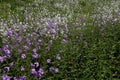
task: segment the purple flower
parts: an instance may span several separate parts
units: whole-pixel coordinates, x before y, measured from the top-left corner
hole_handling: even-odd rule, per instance
[[[18,80],[17,77],[12,78],[15,80]]]
[[[25,71],[25,69],[22,65],[20,70],[22,71]]]
[[[3,38],[2,43],[7,43],[7,41],[8,40],[4,39]]]
[[[34,75],[38,74],[36,73],[38,72],[34,69],[31,69],[30,73]]]
[[[4,51],[6,55],[10,55],[10,49],[9,51],[8,49]]]
[[[19,36],[17,39],[18,42],[21,42],[22,40],[23,39]]]
[[[36,36],[38,34],[35,32],[33,32],[33,36]]]
[[[56,34],[56,33],[55,29],[51,29],[49,30],[51,34]]]
[[[50,63],[51,61],[51,59],[47,59],[47,63]]]
[[[7,45],[6,44],[3,48],[3,51],[8,50],[9,46]]]
[[[50,40],[47,45],[50,46],[51,46],[53,42],[54,41]]]
[[[35,67],[38,67],[40,65],[38,64],[40,63],[36,62],[34,63]]]
[[[7,35],[11,35],[12,34],[12,30],[8,29],[10,30],[7,30]]]
[[[3,62],[5,60],[3,56],[0,56],[0,62]]]
[[[62,44],[66,44],[68,41],[64,39],[61,41]]]
[[[33,52],[36,53],[37,51],[36,47],[35,49],[34,47]]]
[[[28,46],[24,46],[24,48],[26,51],[29,47]]]
[[[37,62],[33,63],[31,63],[31,67],[38,67],[39,65],[39,63]]]
[[[54,67],[50,67],[49,70],[49,72],[54,72]]]
[[[26,76],[20,76],[18,80],[26,80]]]
[[[39,58],[39,55],[37,53],[33,53],[32,56],[34,58]]]
[[[54,70],[55,73],[58,73],[59,71],[58,67],[57,69],[56,67]]]
[[[40,39],[38,39],[38,42],[41,43],[43,41]]]
[[[38,70],[38,74],[36,74],[40,77],[44,74],[44,70],[41,68]]]
[[[2,80],[10,80],[11,77],[6,75],[2,75]]]
[[[26,54],[21,54],[21,58],[24,59],[26,58]]]
[[[14,62],[12,62],[8,64],[10,65],[8,66],[12,67],[14,64]]]
[[[44,71],[41,67],[37,72],[35,69],[31,69],[31,74],[35,75],[37,77],[41,77],[44,73]]]
[[[61,60],[60,54],[57,54],[56,57],[57,60]]]
[[[10,67],[4,67],[4,70],[8,72],[9,70],[10,72]]]

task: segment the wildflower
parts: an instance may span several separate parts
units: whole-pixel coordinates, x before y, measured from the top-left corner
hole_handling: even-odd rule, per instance
[[[61,60],[60,54],[57,54],[56,57],[57,60]]]
[[[50,46],[51,46],[53,42],[54,41],[50,40],[47,45]]]
[[[35,32],[33,32],[33,36],[36,36],[38,34]]]
[[[24,46],[24,49],[27,50],[28,48],[28,46]]]
[[[6,75],[2,75],[2,80],[10,80],[11,78],[11,77]]]
[[[38,42],[41,43],[43,41],[40,39],[38,39]]]
[[[49,30],[51,34],[56,34],[56,33],[55,29],[51,29]]]
[[[4,57],[2,56],[0,56],[0,62],[3,62],[4,61]]]
[[[51,61],[51,59],[47,59],[47,63],[50,63]]]
[[[20,76],[18,80],[26,80],[26,76]]]
[[[48,51],[50,50],[50,47],[46,47],[45,50]]]
[[[17,39],[18,42],[21,42],[22,40],[23,39],[19,36]]]
[[[41,77],[44,73],[44,71],[41,67],[38,71],[38,76]]]
[[[31,63],[31,67],[38,67],[39,65],[39,63],[37,62],[33,63]]]
[[[35,49],[34,47],[33,52],[36,53],[37,51],[36,47]]]
[[[38,74],[36,73],[38,72],[34,69],[31,69],[30,73],[34,75]]]
[[[12,30],[8,29],[10,30],[7,30],[7,35],[11,35],[12,34]]]
[[[21,58],[24,59],[26,58],[26,54],[21,54]]]
[[[22,65],[20,71],[25,71],[25,69]]]
[[[18,80],[17,77],[13,77],[14,80]]]
[[[50,23],[46,23],[49,28],[51,28],[55,25],[54,24],[53,22],[48,22]]]
[[[14,62],[12,62],[8,64],[10,65],[8,66],[12,67],[14,64]]]
[[[7,43],[7,41],[8,40],[4,39],[3,38],[2,43]]]
[[[10,49],[9,51],[8,49],[4,51],[6,55],[10,55]]]
[[[64,39],[61,41],[62,44],[66,44],[68,41]]]
[[[4,70],[8,72],[9,70],[10,72],[10,67],[4,67]]]
[[[40,65],[38,64],[40,63],[36,62],[34,63],[35,67],[38,67]]]
[[[8,50],[9,46],[7,45],[6,44],[3,48],[3,51]]]
[[[49,72],[54,72],[54,67],[50,67],[49,70]]]
[[[55,73],[58,73],[59,71],[58,67],[57,69],[56,67],[54,70]]]
[[[37,53],[33,53],[32,56],[34,58],[39,58],[39,55]]]

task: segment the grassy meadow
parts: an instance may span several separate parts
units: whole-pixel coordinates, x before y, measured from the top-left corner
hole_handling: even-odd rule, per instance
[[[0,0],[0,80],[120,80],[120,0]]]

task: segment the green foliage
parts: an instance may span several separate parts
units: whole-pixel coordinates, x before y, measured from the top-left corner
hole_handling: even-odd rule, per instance
[[[68,39],[68,43],[66,44],[61,44],[61,40],[64,38],[60,36],[52,43],[54,44],[50,47],[50,51],[47,52],[43,49],[45,49],[45,45],[40,47],[42,48],[37,52],[41,54],[41,58],[38,60],[45,70],[49,67],[46,63],[46,59],[50,58],[52,59],[52,63],[55,67],[59,67],[60,71],[60,72],[56,74],[48,73],[48,71],[45,71],[45,73],[41,78],[41,80],[91,80],[119,80],[120,78],[120,27],[119,22],[112,25],[110,24],[112,23],[107,24],[107,26],[102,26],[90,25],[80,26],[78,25],[74,27],[72,26],[76,23],[80,21],[78,17],[80,13],[83,14],[87,14],[87,20],[88,22],[92,22],[92,21],[89,16],[94,12],[98,12],[94,9],[98,6],[97,4],[99,3],[92,1],[94,2],[89,2],[92,0],[84,1],[86,0],[81,0],[78,5],[74,6],[74,4],[67,5],[70,9],[72,13],[68,12],[66,7],[63,9],[54,6],[53,4],[58,3],[56,2],[61,3],[61,0],[46,0],[46,2],[40,3],[39,4],[40,10],[44,8],[48,9],[50,14],[43,14],[42,11],[41,11],[42,17],[48,17],[48,16],[52,17],[58,13],[59,13],[63,16],[64,15],[72,15],[72,19],[68,18],[72,22],[68,22],[69,28]],[[4,17],[8,18],[9,14],[5,12],[9,12],[10,10],[14,11],[18,11],[16,7],[26,7],[27,4],[32,3],[32,0],[28,0],[26,1],[22,0],[18,0],[18,2],[13,2],[9,0],[2,0],[0,3],[0,16],[1,14],[3,18]],[[31,67],[25,66],[26,70],[23,74],[19,73],[19,69],[18,68],[22,65],[30,65],[29,61],[32,61],[30,57],[29,57],[24,61],[17,59],[18,55],[14,54],[12,55],[16,55],[12,59],[5,62],[3,66],[0,66],[0,68],[2,68],[12,61],[16,61],[17,65],[15,69],[14,67],[9,74],[15,76],[23,75],[27,75],[27,80],[33,80],[34,78],[29,73],[29,68]],[[14,15],[19,14],[21,20],[25,19],[20,9],[18,12],[14,13]],[[61,60],[59,61],[55,60],[55,55],[59,53],[61,56]],[[0,47],[3,46],[2,41],[2,37],[0,37]],[[45,36],[45,42],[48,42],[49,38],[48,37],[46,38]],[[105,1],[106,3],[106,0],[102,0],[101,3]],[[67,4],[67,2],[63,2],[63,4]],[[31,52],[28,52],[28,57]],[[79,6],[83,8],[80,10]],[[6,4],[10,4],[12,6],[10,6]],[[81,27],[81,29],[77,29],[77,28]],[[35,11],[33,10],[31,9],[31,11]],[[55,14],[51,13],[55,12]],[[35,5],[31,6],[34,7],[34,6]],[[38,11],[37,14],[39,13]]]

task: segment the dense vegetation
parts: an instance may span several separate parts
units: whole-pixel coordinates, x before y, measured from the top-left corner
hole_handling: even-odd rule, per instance
[[[45,80],[102,80],[120,80],[120,1],[108,0],[50,0],[25,0],[27,1],[21,0],[0,0],[0,80]]]

